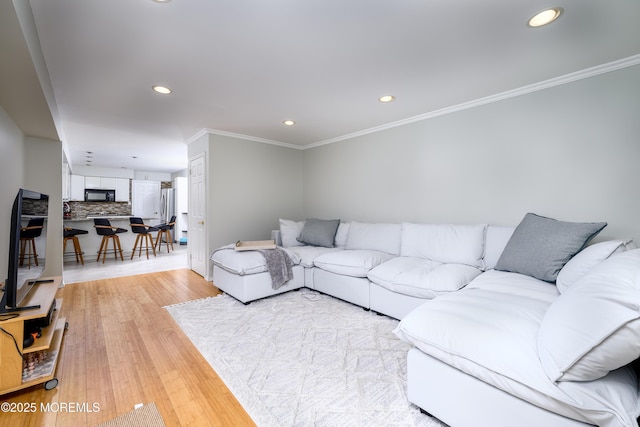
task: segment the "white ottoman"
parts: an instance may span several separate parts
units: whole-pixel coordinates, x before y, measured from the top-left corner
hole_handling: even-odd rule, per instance
[[[215,250],[211,256],[214,265],[213,272],[213,284],[219,289],[246,304],[254,300],[286,292],[291,290],[300,288],[304,286],[304,267],[299,265],[300,259],[294,254],[288,252],[293,264],[293,278],[277,289],[273,289],[271,277],[265,259],[259,251],[235,251],[232,245]]]

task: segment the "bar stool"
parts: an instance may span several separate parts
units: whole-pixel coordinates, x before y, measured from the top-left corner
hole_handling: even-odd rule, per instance
[[[171,250],[174,250],[173,245],[173,239],[171,233],[174,227],[176,219],[176,215],[173,215],[169,222],[155,225],[153,227],[157,228],[158,232],[155,244],[156,246],[159,245],[160,249],[162,243],[161,239],[164,235],[165,244],[166,242],[167,251],[169,254],[169,245],[171,246]]]
[[[31,267],[31,259],[33,258],[36,266],[39,266],[37,256],[37,252],[35,243],[35,239],[41,235],[44,224],[44,218],[40,217],[41,218],[30,218],[26,227],[20,229],[20,240],[19,263],[21,267],[24,263],[24,259],[26,255],[28,259],[28,266]],[[27,254],[24,252],[27,251]]]
[[[79,229],[71,228],[63,228],[63,236],[64,240],[63,247],[63,255],[66,250],[67,241],[71,240],[73,244],[75,257],[77,262],[81,262],[82,265],[84,265],[83,253],[81,249],[79,241],[77,235],[88,234],[88,231]]]
[[[159,231],[159,229],[155,227],[145,225],[143,221],[140,217],[130,217],[130,225],[133,233],[137,234],[132,253],[131,258],[132,259],[134,255],[139,243],[140,243],[139,250],[139,256],[141,256],[142,244],[142,240],[144,240],[146,245],[146,255],[149,260],[149,247],[150,245],[153,251],[153,255],[156,256],[156,251],[151,232]]]
[[[123,257],[120,241],[118,234],[127,232],[127,230],[122,228],[111,226],[110,221],[105,218],[94,218],[94,226],[98,235],[102,236],[101,244],[99,249],[97,261],[99,261],[102,254],[103,256],[103,264],[105,261],[109,240],[112,240],[113,244],[115,258],[117,261],[119,251],[121,260],[124,260]]]

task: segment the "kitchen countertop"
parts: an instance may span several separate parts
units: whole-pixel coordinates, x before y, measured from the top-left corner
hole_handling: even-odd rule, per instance
[[[132,232],[130,221],[131,215],[107,215],[90,215],[82,217],[75,217],[63,219],[64,228],[65,227],[88,231],[88,233],[77,236],[85,255],[85,259],[95,257],[103,243],[103,236],[97,234],[94,224],[94,218],[101,218],[108,219],[112,226],[125,229],[127,231],[117,234],[126,258],[127,254],[131,257],[131,251],[136,243],[138,234]],[[145,225],[155,225],[163,222],[157,216],[152,218],[143,218]],[[73,262],[74,258],[72,248],[67,248],[64,255],[68,257],[68,261]],[[107,257],[113,260],[114,256],[112,251]],[[157,239],[155,231],[153,234],[154,240]]]
[[[110,220],[128,220],[132,217],[129,215],[125,216],[111,215],[94,215],[96,216],[76,217],[69,218],[65,218],[62,220],[66,222],[69,221],[73,222],[84,221],[93,221],[94,218],[102,218]],[[150,217],[148,218],[141,218],[145,221],[149,220],[158,221],[161,219],[157,217]]]

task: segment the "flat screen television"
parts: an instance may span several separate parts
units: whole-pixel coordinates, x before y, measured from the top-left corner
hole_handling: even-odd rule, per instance
[[[41,193],[24,189],[20,189],[14,201],[11,216],[8,268],[7,277],[4,284],[4,290],[0,303],[0,313],[7,313],[39,308],[39,306],[22,306],[21,303],[43,274],[45,266],[46,246],[46,224],[49,211],[48,196]],[[32,240],[36,249],[34,252],[31,240],[21,240],[21,232],[26,228],[32,218],[37,221],[42,218],[43,227],[40,234]]]

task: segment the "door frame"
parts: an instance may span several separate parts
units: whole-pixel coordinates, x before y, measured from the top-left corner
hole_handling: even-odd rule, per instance
[[[189,158],[188,181],[188,204],[190,213],[188,223],[189,234],[194,234],[198,228],[195,223],[192,206],[196,195],[192,190],[191,181],[191,168],[194,161],[202,158],[204,165],[203,172],[204,176],[203,183],[204,188],[202,206],[204,206],[204,221],[203,228],[204,230],[201,244],[205,247],[200,248],[206,256],[209,252],[208,216],[209,208],[209,197],[207,196],[208,180],[208,159],[207,152],[203,151]],[[208,259],[205,259],[204,271],[199,271],[193,268],[193,259],[194,247],[192,243],[194,239],[188,238],[188,264],[190,269],[201,275],[208,281],[212,280],[209,266]]]

